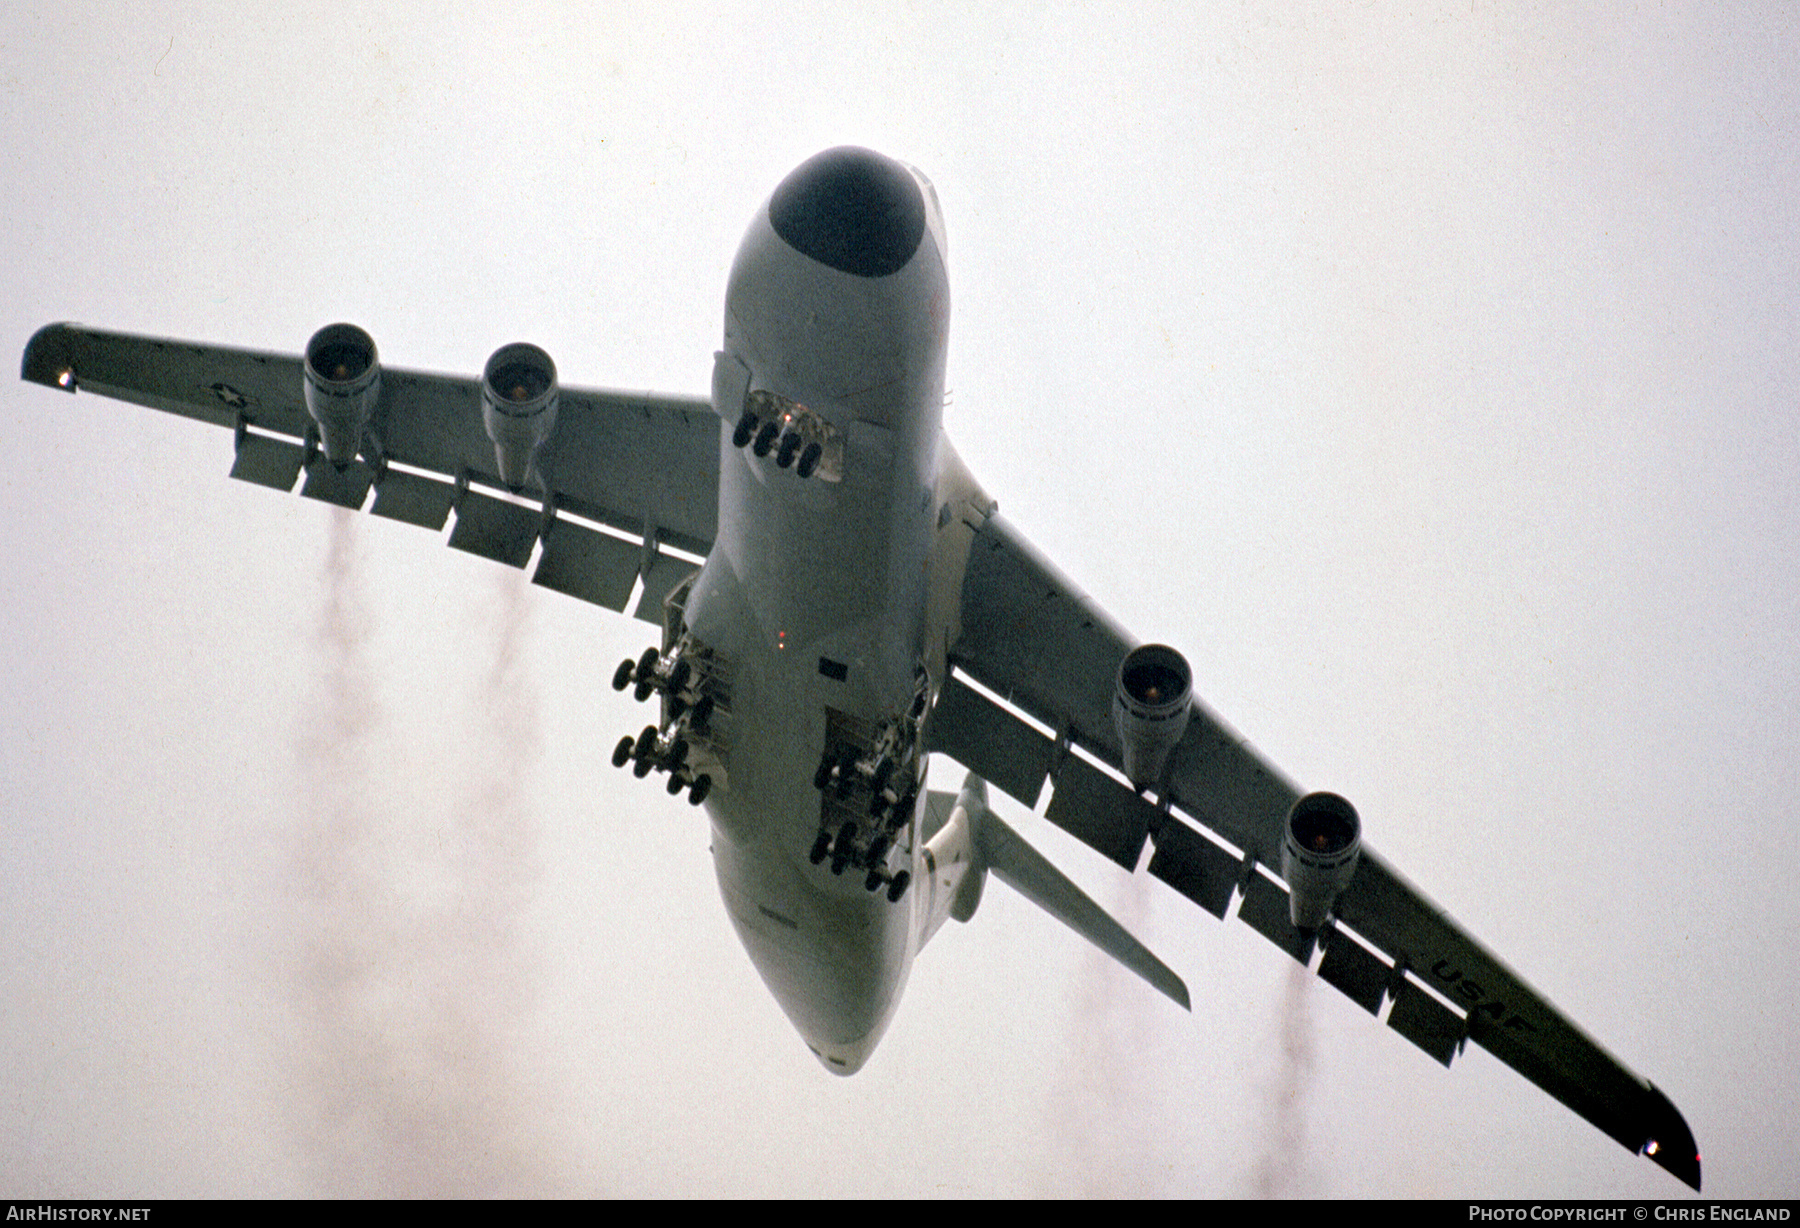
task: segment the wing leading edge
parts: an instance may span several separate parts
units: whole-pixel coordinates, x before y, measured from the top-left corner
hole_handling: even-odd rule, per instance
[[[1302,792],[1198,700],[1169,762],[1166,793],[1156,803],[1135,791],[1118,774],[1123,758],[1110,707],[1119,664],[1136,642],[1001,518],[990,514],[976,528],[963,585],[961,629],[950,655],[955,669],[1004,702],[999,704],[952,674],[932,717],[931,744],[1032,807],[1047,780],[1054,786],[1045,816],[1131,871],[1151,844],[1149,872],[1222,920],[1237,895],[1239,917],[1303,963],[1323,944],[1318,974],[1375,1016],[1386,1007],[1388,1024],[1446,1066],[1471,1039],[1628,1149],[1646,1156],[1698,1191],[1701,1164],[1691,1131],[1668,1097],[1598,1045],[1365,844],[1352,881],[1335,900],[1334,919],[1317,935],[1295,929],[1278,871],[1284,818]],[[1054,733],[1050,737],[1005,707],[1009,703]]]
[[[479,380],[381,367],[378,400],[366,429],[374,445],[341,470],[318,452],[318,432],[303,400],[303,359],[299,356],[92,330],[70,323],[41,328],[26,345],[21,378],[71,392],[88,391],[208,422],[235,431],[234,477],[265,485],[353,508],[369,503],[371,513],[441,531],[454,511],[451,545],[521,568],[527,564],[540,537],[544,543],[533,582],[621,611],[641,576],[644,583],[636,615],[659,623],[660,600],[695,564],[668,549],[703,558],[716,536],[719,422],[706,399],[562,388],[556,425],[542,456],[546,487],[529,492],[537,507],[471,487],[505,491],[484,421]]]

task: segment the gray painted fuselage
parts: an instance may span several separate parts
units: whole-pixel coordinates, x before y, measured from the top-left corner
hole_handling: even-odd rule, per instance
[[[737,407],[722,406],[719,537],[685,604],[688,630],[730,664],[732,736],[720,753],[724,779],[709,798],[716,870],[729,914],[751,958],[785,1012],[828,1069],[848,1075],[867,1059],[891,1018],[917,948],[925,890],[909,891],[896,905],[884,891],[866,891],[861,872],[839,874],[807,857],[821,826],[821,792],[813,784],[831,719],[875,725],[909,709],[923,668],[940,680],[945,627],[933,625],[930,595],[938,524],[940,435],[949,301],[936,199],[924,179],[909,171],[928,215],[916,248],[898,270],[874,277],[835,268],[796,249],[760,210],[738,253],[728,285],[723,363],[747,373],[748,385],[814,413],[841,436],[841,467],[807,477],[731,440]],[[895,841],[886,864],[918,875],[920,803]]]

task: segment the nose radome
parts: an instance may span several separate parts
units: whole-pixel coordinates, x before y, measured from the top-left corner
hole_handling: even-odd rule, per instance
[[[782,181],[769,202],[770,225],[784,241],[805,255],[839,271],[863,277],[884,277],[904,268],[917,250],[927,221],[924,198],[913,175],[900,163],[868,150],[846,146],[824,151],[805,162]]]

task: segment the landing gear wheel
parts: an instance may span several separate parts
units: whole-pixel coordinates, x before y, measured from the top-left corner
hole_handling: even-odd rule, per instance
[[[709,695],[703,695],[693,706],[689,719],[689,728],[698,733],[705,733],[710,716],[714,709],[714,698]]]
[[[612,679],[612,686],[615,691],[623,691],[631,684],[634,668],[634,664],[629,658],[621,661]]]
[[[752,444],[752,451],[758,457],[766,457],[774,444],[780,429],[777,423],[770,421],[762,424],[756,435]]]
[[[671,796],[678,795],[687,784],[676,771],[672,770],[666,787],[667,793]]]
[[[852,855],[857,824],[853,821],[846,821],[841,827],[834,843],[831,868],[834,875],[841,875]]]
[[[816,790],[823,791],[830,782],[833,761],[828,752],[821,760],[815,771],[813,779],[813,786]]]
[[[814,865],[818,865],[823,862],[829,851],[831,840],[830,834],[822,829],[818,834],[809,853],[809,861]]]
[[[709,794],[712,784],[712,778],[706,774],[702,774],[694,780],[689,792],[688,800],[691,805],[699,806]]]
[[[670,671],[667,685],[670,692],[678,692],[684,689],[692,674],[692,667],[686,659],[678,659]]]
[[[798,457],[797,471],[798,475],[803,478],[809,478],[816,469],[822,454],[822,449],[818,441],[808,442]]]
[[[633,757],[640,760],[645,760],[654,748],[658,735],[657,726],[647,725],[636,739],[633,751]]]
[[[635,762],[632,769],[634,777],[641,779],[647,777],[654,766],[653,761],[647,757],[640,757]]]
[[[732,440],[733,446],[741,449],[751,442],[759,422],[757,415],[753,411],[746,409],[740,417],[734,429]]]
[[[636,675],[640,681],[651,676],[661,655],[655,647],[645,648],[636,664]]]
[[[782,438],[776,460],[778,467],[785,469],[791,466],[801,445],[801,439],[799,435],[789,430]]]
[[[871,893],[878,891],[883,883],[883,877],[880,869],[870,869],[864,881],[865,890]]]
[[[848,796],[856,780],[857,750],[851,746],[845,746],[837,760],[837,796],[840,800]]]
[[[892,878],[887,894],[890,903],[898,903],[905,893],[910,882],[910,871],[902,870]]]
[[[622,767],[631,760],[634,752],[635,740],[629,735],[625,735],[616,747],[612,757],[614,767]]]

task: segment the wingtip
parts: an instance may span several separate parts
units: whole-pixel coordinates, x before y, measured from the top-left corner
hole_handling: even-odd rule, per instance
[[[1646,1156],[1698,1193],[1702,1188],[1701,1157],[1696,1153],[1676,1153],[1673,1148],[1663,1149],[1659,1148],[1655,1153],[1646,1150]]]
[[[1702,1184],[1702,1170],[1701,1157],[1692,1132],[1679,1111],[1660,1089],[1650,1083],[1649,1090],[1653,1099],[1651,1111],[1653,1129],[1642,1148],[1642,1154],[1698,1192]]]
[[[21,358],[21,379],[74,393],[77,387],[71,331],[74,326],[67,323],[54,323],[39,328],[29,340]]]

